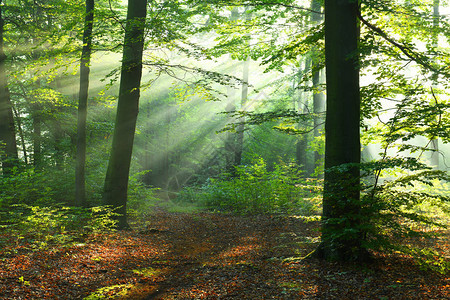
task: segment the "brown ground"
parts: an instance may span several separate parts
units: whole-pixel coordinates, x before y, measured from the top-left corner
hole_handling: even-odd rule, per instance
[[[304,260],[298,258],[305,256],[317,246],[318,236],[318,221],[307,222],[301,219],[275,216],[246,217],[207,213],[190,214],[159,212],[149,217],[148,226],[132,231],[106,235],[91,236],[86,243],[68,248],[32,252],[26,249],[17,249],[19,253],[0,256],[0,299],[82,299],[91,295],[89,299],[322,299],[450,299],[450,276],[422,270],[409,257],[376,255],[376,263],[370,266],[356,265],[342,265],[324,262],[311,258]],[[98,291],[102,287],[111,288]]]

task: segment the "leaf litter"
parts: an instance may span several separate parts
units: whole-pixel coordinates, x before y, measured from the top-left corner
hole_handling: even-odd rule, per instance
[[[312,257],[301,259],[313,251],[320,240],[319,221],[278,215],[241,216],[212,213],[173,213],[159,211],[149,216],[145,228],[135,223],[135,230],[88,236],[86,240],[70,247],[33,251],[26,249],[4,249],[0,251],[0,299],[225,299],[437,299],[450,299],[450,280],[448,275],[424,269],[413,262],[412,258],[396,254],[384,254],[374,253],[376,262],[370,265],[333,263],[320,261]],[[439,247],[445,258],[449,255],[448,241],[441,240]]]

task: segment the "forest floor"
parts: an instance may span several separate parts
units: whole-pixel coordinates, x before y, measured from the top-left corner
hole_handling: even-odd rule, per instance
[[[209,213],[171,213],[160,211],[149,216],[146,226],[140,225],[134,230],[109,234],[91,235],[82,243],[68,247],[34,251],[24,248],[16,249],[16,253],[0,251],[0,299],[381,299],[450,299],[450,279],[448,275],[423,270],[409,258],[399,255],[385,255],[375,254],[376,262],[371,265],[343,264],[323,262],[313,258],[301,259],[316,248],[319,238],[319,222],[303,218],[276,216],[258,216],[248,217]],[[443,239],[438,243],[448,259],[449,253],[448,242]]]

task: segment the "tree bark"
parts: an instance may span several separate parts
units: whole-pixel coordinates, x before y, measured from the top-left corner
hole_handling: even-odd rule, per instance
[[[233,132],[226,132],[225,140],[224,144],[225,154],[225,169],[227,173],[231,174],[235,174],[235,160],[234,156],[236,145],[236,134]],[[227,86],[227,104],[225,110],[227,112],[232,112],[236,110],[235,99],[235,91],[233,87]]]
[[[33,135],[33,165],[35,169],[39,169],[41,166],[41,111],[40,107],[37,103],[35,106],[34,104],[34,111],[32,115]]]
[[[311,165],[308,160],[307,150],[309,138],[308,133],[304,133],[297,136],[296,149],[296,161],[299,166],[303,172],[303,177],[308,177],[311,173]],[[298,89],[297,101],[298,105],[298,112],[301,114],[305,114],[309,113],[309,96],[305,90]],[[298,82],[301,82],[302,73],[309,71],[311,60],[307,58],[302,69],[299,70]],[[300,121],[298,124],[298,128],[300,129],[305,126],[305,122],[309,121]],[[310,124],[306,124],[307,127]]]
[[[437,138],[430,140],[431,147],[433,151],[431,153],[430,162],[432,166],[436,169],[439,169],[439,143],[438,138]],[[433,26],[436,30],[439,26],[439,22],[440,10],[439,12],[440,4],[440,0],[433,0]],[[434,32],[433,37],[433,47],[438,47],[438,34]],[[436,73],[437,74],[433,74],[433,83],[437,85],[438,78],[438,74]]]
[[[244,116],[239,119],[240,124],[237,128],[236,144],[235,151],[235,160],[234,165],[239,166],[242,161],[244,138],[245,125],[244,124],[245,120]],[[243,64],[243,76],[242,80],[243,82],[242,86],[241,105],[241,111],[244,111],[247,101],[248,97],[249,75],[249,69],[250,59],[251,58],[247,57]],[[250,22],[251,18],[251,14],[247,13],[247,7],[245,10],[245,20]]]
[[[26,145],[25,138],[20,119],[20,115],[16,108],[12,105],[13,112],[15,119],[17,122],[17,127],[21,143],[24,160],[25,165],[28,165],[28,155]]]
[[[2,1],[0,0],[0,144],[0,150],[2,162],[2,167],[3,175],[10,175],[14,166],[16,166],[18,162],[18,156],[15,132],[15,127],[11,101],[8,87],[5,62],[6,64],[6,55],[4,51],[4,26],[3,11],[4,7]]]
[[[367,252],[362,246],[362,234],[359,226],[360,198],[359,180],[360,146],[360,100],[358,54],[358,48],[359,30],[357,18],[358,2],[353,0],[325,0],[325,46],[327,93],[327,108],[325,129],[326,135],[324,187],[323,204],[322,240],[317,251],[319,257],[327,260],[350,261],[361,261],[368,259]]]
[[[234,165],[237,166],[241,165],[242,159],[243,148],[244,140],[244,135],[245,127],[244,123],[246,118],[242,117],[238,119],[241,124],[237,128],[236,144],[235,151],[235,158]],[[243,63],[243,78],[241,102],[241,110],[244,112],[248,96],[248,90],[249,68],[249,58]]]
[[[92,35],[94,14],[94,0],[86,0],[86,5],[85,26],[83,36],[83,46],[80,65],[80,78],[79,99],[78,110],[77,133],[76,173],[75,188],[75,204],[78,206],[87,206],[85,180],[86,154],[86,134],[87,112],[87,108],[89,85],[90,62],[91,56]]]
[[[314,138],[318,138],[322,135],[323,129],[323,125],[324,119],[322,115],[325,110],[325,99],[324,95],[321,90],[322,76],[321,77],[322,71],[317,67],[318,65],[317,59],[315,56],[312,61],[312,68],[313,72],[312,76],[313,92],[313,101],[314,123]],[[314,153],[314,167],[318,167],[321,163],[323,159],[323,155],[316,151]],[[322,8],[321,3],[317,0],[313,0],[311,4],[311,10],[314,11],[320,12]],[[311,20],[314,24],[320,23],[323,19],[322,15],[317,13],[312,13]],[[315,48],[313,51],[318,52]]]
[[[140,93],[140,86],[142,74],[142,59],[144,43],[144,32],[147,4],[147,0],[129,0],[128,4],[127,19],[125,34],[119,94],[117,112],[113,137],[111,154],[106,175],[104,189],[103,201],[105,205],[111,205],[119,215],[117,227],[124,230],[128,227],[126,211],[128,181],[138,109]]]

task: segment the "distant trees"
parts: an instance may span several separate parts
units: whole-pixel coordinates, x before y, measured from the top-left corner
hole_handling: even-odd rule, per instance
[[[4,3],[0,0],[0,150],[3,175],[11,174],[13,166],[17,164],[18,154],[17,149],[13,111],[8,85],[6,66],[6,55],[4,51],[4,20],[3,15]]]

